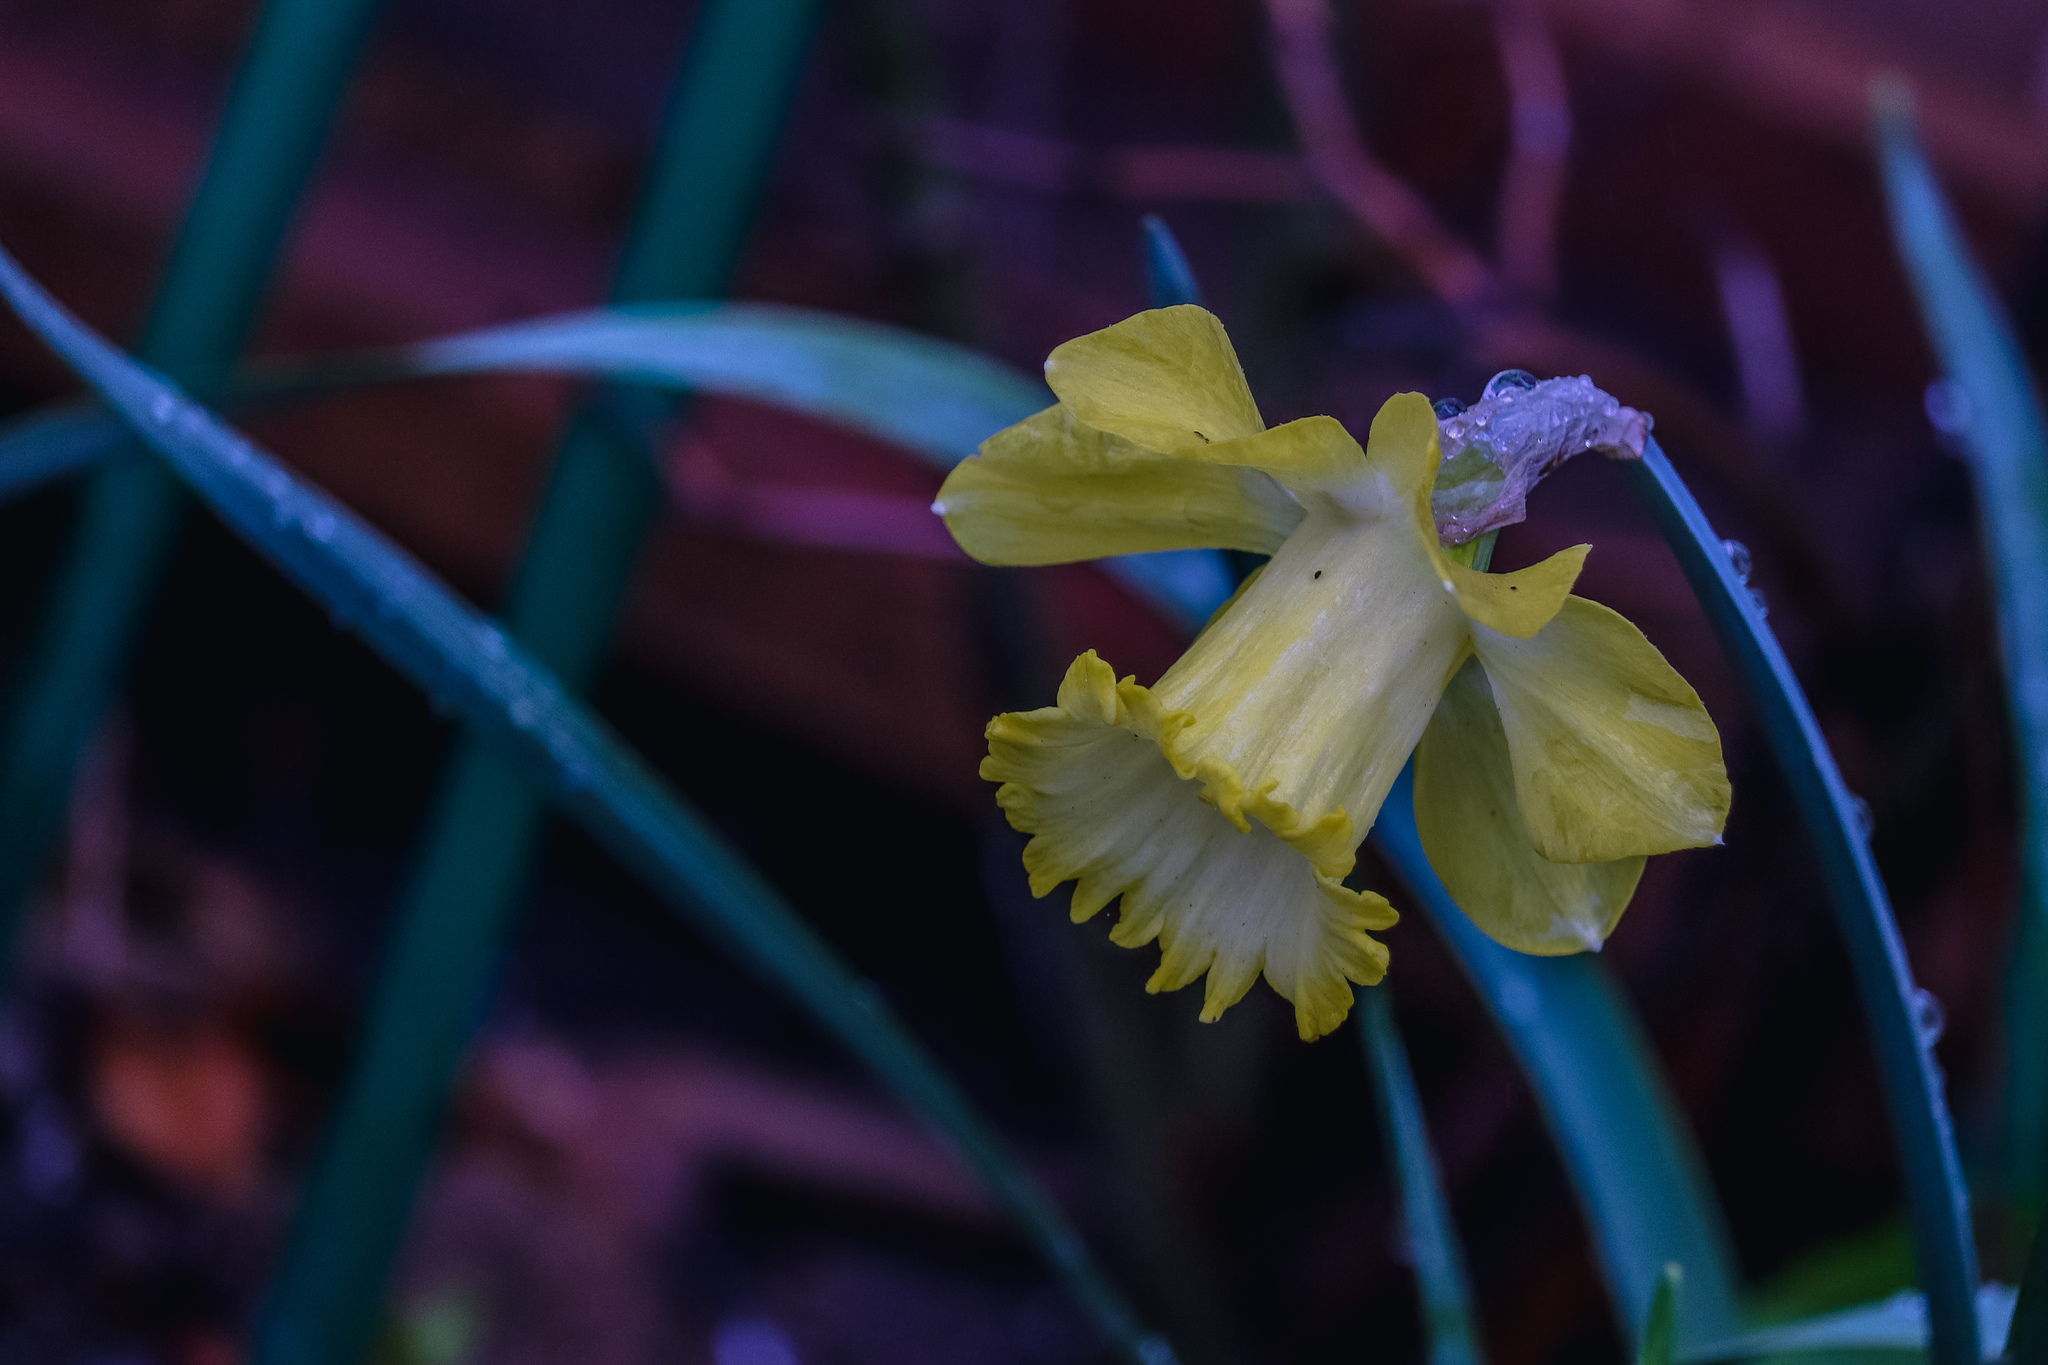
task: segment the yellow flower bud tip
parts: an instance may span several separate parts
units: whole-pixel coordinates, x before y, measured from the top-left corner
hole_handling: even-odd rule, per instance
[[[1152,688],[1117,676],[1092,650],[1074,661],[1052,707],[994,718],[982,771],[1014,826],[1033,835],[1024,856],[1035,895],[1071,881],[1077,922],[1120,900],[1114,943],[1161,946],[1150,990],[1174,990],[1207,976],[1202,1018],[1215,1019],[1262,976],[1294,1006],[1303,1038],[1322,1036],[1346,1018],[1354,985],[1379,982],[1389,956],[1374,934],[1397,919],[1384,898],[1344,887],[1358,846],[1408,755],[1416,755],[1416,813],[1426,852],[1458,904],[1501,943],[1537,955],[1599,950],[1628,903],[1648,854],[1718,842],[1729,799],[1718,735],[1694,692],[1628,621],[1571,593],[1588,547],[1580,545],[1513,574],[1486,574],[1445,555],[1429,505],[1441,455],[1436,414],[1420,394],[1395,395],[1375,418],[1365,450],[1328,417],[1264,427],[1219,323],[1198,307],[1150,311],[1058,348],[1046,370],[1059,404],[995,436],[949,477],[935,506],[967,552],[992,563],[1046,563],[1149,549],[1221,546],[1271,555]]]

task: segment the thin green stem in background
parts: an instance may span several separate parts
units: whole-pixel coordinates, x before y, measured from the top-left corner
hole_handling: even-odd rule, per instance
[[[0,250],[0,297],[135,430],[230,527],[398,670],[455,714],[519,757],[527,774],[547,786],[556,805],[651,886],[672,909],[794,1000],[952,1146],[1024,1232],[1108,1340],[1131,1365],[1172,1365],[1171,1346],[1143,1327],[1061,1213],[992,1128],[917,1042],[871,982],[864,982],[692,808],[536,661],[382,535],[76,322]]]
[[[1358,1024],[1373,1086],[1383,1147],[1395,1172],[1401,1234],[1418,1282],[1429,1365],[1481,1365],[1484,1360],[1470,1285],[1442,1177],[1430,1142],[1422,1107],[1393,1013],[1389,988],[1383,986],[1358,990]]]
[[[373,0],[272,0],[262,14],[139,346],[144,359],[188,380],[205,381],[227,368],[249,332],[297,202],[325,142],[326,132],[377,7]],[[96,473],[83,491],[76,525],[60,559],[0,731],[0,972],[12,958],[22,911],[62,819],[77,761],[116,692],[179,530],[184,508],[176,479],[153,458],[119,460]]]
[[[477,734],[460,735],[433,804],[368,1006],[359,1051],[301,1200],[291,1239],[256,1329],[255,1365],[356,1365],[374,1336],[418,1181],[430,1158],[466,1043],[482,1011],[535,864],[547,798],[515,757]],[[619,302],[722,293],[739,254],[814,25],[818,0],[713,0],[700,9],[613,293]],[[650,518],[662,495],[654,451],[674,400],[643,391],[603,389],[572,416],[503,615],[521,646],[573,691],[585,691],[602,660]]]
[[[2033,1238],[2002,1356],[2007,1365],[2048,1365],[2048,1238],[2037,1231]]]
[[[1681,1348],[1727,1339],[1741,1332],[1740,1282],[1720,1213],[1694,1145],[1633,1013],[1597,960],[1589,956],[1537,957],[1511,951],[1488,938],[1452,901],[1422,849],[1413,814],[1412,774],[1404,769],[1373,825],[1372,840],[1444,940],[1500,1028],[1535,1094],[1585,1217],[1624,1341],[1639,1340],[1662,1266],[1674,1261],[1687,1267],[1688,1309],[1678,1329]]]
[[[1673,1365],[1676,1334],[1678,1299],[1684,1276],[1682,1268],[1678,1263],[1667,1263],[1662,1268],[1650,1301],[1636,1356],[1636,1365]]]
[[[1731,557],[1654,439],[1640,460],[1622,462],[1651,511],[1738,673],[1816,851],[1869,1025],[1902,1169],[1919,1279],[1928,1303],[1934,1365],[1975,1365],[1979,1358],[1976,1301],[1978,1273],[1968,1202],[1939,1068],[1933,1054],[1932,1001],[1916,988],[1884,887],[1867,844],[1856,799],[1844,783],[1796,677]]]
[[[2023,1207],[2037,1212],[2048,1186],[2048,995],[2048,598],[2048,433],[2018,340],[1968,252],[1914,133],[1910,100],[1902,87],[1881,84],[1873,89],[1876,138],[1895,241],[1946,379],[1941,397],[1947,423],[1969,452],[1996,608],[2021,805],[2020,866],[2024,923],[2016,936],[2016,963],[2008,985],[2009,1065],[2005,1120],[2008,1193]]]

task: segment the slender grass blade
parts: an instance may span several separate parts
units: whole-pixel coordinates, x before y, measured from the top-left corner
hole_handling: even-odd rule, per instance
[[[2048,1023],[2048,776],[2048,610],[2040,597],[2048,576],[2048,440],[2039,403],[2017,337],[1969,253],[1914,132],[1909,96],[1899,87],[1880,85],[1874,89],[1875,133],[1894,237],[1945,377],[1935,395],[1970,457],[1996,608],[2023,809],[2020,848],[2025,924],[2018,936],[2019,957],[2009,989],[2008,1020],[2024,1032],[2009,1045],[2014,1063],[2006,1093],[2008,1183],[2018,1202],[2037,1211],[2048,1188]]]
[[[1922,1022],[1926,1003],[1915,986],[1891,907],[1865,839],[1854,796],[1844,783],[1791,667],[1723,544],[1654,439],[1641,459],[1621,465],[1634,480],[1740,676],[1816,851],[1849,956],[1873,1040],[1904,1177],[1917,1266],[1932,1310],[1935,1365],[1974,1365],[1978,1357],[1978,1329],[1974,1306],[1978,1275],[1967,1197],[1938,1065]]]
[[[682,916],[792,998],[959,1152],[1120,1352],[1135,1365],[1169,1365],[1174,1355],[1163,1340],[1145,1331],[1056,1206],[887,1005],[671,788],[519,646],[383,536],[157,377],[84,328],[31,281],[9,254],[0,251],[0,295],[227,524],[409,679],[510,752],[551,792],[556,805],[643,878]]]
[[[1418,1281],[1430,1365],[1481,1365],[1484,1360],[1470,1285],[1442,1177],[1431,1146],[1420,1100],[1394,1017],[1389,990],[1384,986],[1358,990],[1358,1022],[1373,1086],[1384,1147],[1391,1159],[1398,1189],[1401,1229]]]

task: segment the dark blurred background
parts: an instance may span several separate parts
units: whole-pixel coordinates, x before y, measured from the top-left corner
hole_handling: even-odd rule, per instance
[[[1941,1054],[1972,1170],[1990,1172],[2001,1065],[1999,1001],[2014,890],[2009,752],[1967,472],[1925,415],[1931,362],[1892,252],[1865,138],[1865,81],[1888,68],[1912,81],[1935,163],[2030,343],[2048,342],[2048,7],[2028,0],[1392,0],[1341,4],[1322,56],[1341,70],[1354,130],[1427,211],[1438,240],[1371,232],[1303,143],[1300,5],[1234,0],[838,0],[816,42],[736,293],[900,323],[1034,368],[1053,345],[1145,306],[1137,220],[1164,215],[1233,336],[1269,421],[1328,411],[1359,428],[1398,389],[1471,399],[1496,368],[1581,373],[1644,410],[1724,534],[1738,538],[1851,785],[1863,796],[1918,976],[1946,1008]],[[967,563],[923,513],[939,476],[905,454],[746,403],[707,399],[663,455],[672,493],[596,701],[886,993],[1017,1141],[1196,1365],[1421,1359],[1420,1331],[1354,1035],[1304,1045],[1263,985],[1219,1026],[1196,1027],[1194,995],[1143,996],[1153,950],[1126,954],[1029,894],[977,763],[988,713],[1047,701],[1068,659],[1089,646],[1148,681],[1178,652],[1177,630],[1092,567],[997,573]],[[0,1036],[0,1361],[230,1365],[328,1105],[450,725],[209,518],[189,523],[122,708],[96,742]],[[952,1161],[778,998],[686,931],[581,835],[557,827],[416,1218],[382,1355],[392,1365],[1031,1363],[1097,1359],[1089,1329]],[[1676,566],[1612,471],[1589,459],[1553,478],[1501,544],[1502,567],[1593,540],[1582,591],[1634,619],[1700,689],[1722,728],[1737,796],[1725,847],[1658,859],[1606,956],[1644,1017],[1702,1145],[1747,1274],[1769,1293],[1873,1297],[1907,1282],[1897,1175],[1844,955],[1786,796]],[[599,301],[691,16],[687,3],[392,0],[297,235],[258,346],[273,355],[403,340]],[[95,326],[133,335],[254,15],[247,0],[0,0],[0,240]],[[1391,932],[1394,991],[1500,1365],[1622,1358],[1569,1189],[1524,1084],[1451,961],[1418,917]],[[260,419],[258,437],[489,607],[515,559],[571,386],[527,378],[436,383]],[[15,662],[72,507],[64,488],[0,509],[0,666]],[[66,392],[62,371],[11,322],[0,328],[0,398],[17,410]],[[1486,263],[1484,288],[1445,288],[1443,243]],[[1986,1220],[1987,1274],[2015,1279],[2010,1230]]]

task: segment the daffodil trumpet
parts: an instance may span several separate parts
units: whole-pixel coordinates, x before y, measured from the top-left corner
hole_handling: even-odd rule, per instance
[[[987,564],[1030,565],[1171,548],[1232,548],[1271,556],[1151,687],[1121,677],[1091,649],[1071,664],[1051,707],[994,717],[981,770],[1014,827],[1032,835],[1023,857],[1035,896],[1073,881],[1071,917],[1081,923],[1121,897],[1114,942],[1162,949],[1148,990],[1176,990],[1207,974],[1202,1019],[1215,1020],[1263,975],[1293,1005],[1302,1038],[1323,1036],[1347,1017],[1355,984],[1377,985],[1389,963],[1379,932],[1398,918],[1386,898],[1347,885],[1359,846],[1403,764],[1414,754],[1416,816],[1426,852],[1454,899],[1493,938],[1524,953],[1561,954],[1599,948],[1625,910],[1649,854],[1717,843],[1730,798],[1718,735],[1695,692],[1628,620],[1571,592],[1589,546],[1576,546],[1514,573],[1483,573],[1444,548],[1521,517],[1521,499],[1566,445],[1640,450],[1647,422],[1590,387],[1572,422],[1526,422],[1528,455],[1472,461],[1465,445],[1445,462],[1437,411],[1418,393],[1391,397],[1373,421],[1365,449],[1328,416],[1265,427],[1220,322],[1198,306],[1151,310],[1055,349],[1045,367],[1057,404],[992,437],[948,477],[935,507],[966,552]]]

